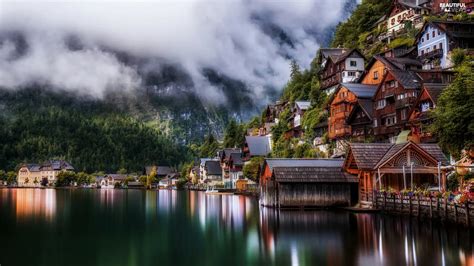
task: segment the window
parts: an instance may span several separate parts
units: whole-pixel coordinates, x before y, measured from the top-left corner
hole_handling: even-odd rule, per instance
[[[407,116],[407,109],[402,109],[401,112],[401,120],[406,120]]]
[[[441,33],[439,29],[438,30],[438,35],[441,35]]]
[[[374,71],[373,76],[374,79],[378,79],[378,71]]]
[[[432,38],[436,37],[435,36],[435,31],[433,29],[432,34]]]
[[[356,67],[357,65],[357,61],[351,60],[350,63],[351,68],[352,67]]]
[[[380,99],[382,100],[378,100],[377,104],[377,108],[375,109],[383,109],[386,105],[386,100],[384,99]]]
[[[443,48],[442,43],[439,43],[439,49],[442,50]]]
[[[374,124],[373,122],[375,128],[376,127],[378,126],[377,119],[374,119]]]
[[[421,55],[424,55],[424,50],[421,50]]]
[[[395,23],[395,18],[392,18],[391,21],[391,25],[394,25]]]
[[[426,40],[429,40],[429,36],[430,37],[428,32],[426,35]]]
[[[430,108],[430,103],[428,102],[425,102],[421,103],[421,112],[425,112],[429,110]]]
[[[397,21],[400,22],[401,20],[401,15],[398,15],[397,17]]]
[[[437,49],[437,45],[434,45],[433,47],[433,51],[435,51]]]
[[[421,42],[424,42],[424,38],[422,38]]]
[[[355,72],[353,71],[349,71],[348,74],[349,77],[354,77],[355,76]]]
[[[390,88],[397,87],[397,83],[398,85],[397,81],[393,80],[392,80],[388,82],[387,81],[387,86]]]

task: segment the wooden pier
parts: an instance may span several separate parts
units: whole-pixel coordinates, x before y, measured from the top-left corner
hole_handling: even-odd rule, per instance
[[[424,196],[418,196],[388,195],[380,193],[376,196],[376,200],[373,207],[387,213],[401,214],[418,217],[423,217],[456,223],[471,227],[474,227],[474,200],[469,200],[464,203],[457,203],[453,200],[449,200],[445,198],[440,198]]]

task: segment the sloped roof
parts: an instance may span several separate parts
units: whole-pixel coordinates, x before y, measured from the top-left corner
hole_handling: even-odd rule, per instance
[[[273,171],[274,177],[277,182],[307,182],[330,183],[358,183],[358,178],[354,176],[347,174],[343,172],[341,167],[276,167]]]
[[[219,157],[222,159],[228,160],[230,157],[232,153],[240,153],[243,151],[239,148],[226,148],[218,152],[219,153]]]
[[[206,161],[205,164],[207,175],[222,175],[222,169],[220,163],[221,162],[215,161]]]
[[[321,48],[319,51],[321,55],[325,58],[327,58],[331,56],[336,56],[336,57],[344,53],[347,49],[343,48]]]
[[[114,180],[126,180],[127,176],[128,175],[120,174],[106,174],[106,177],[109,177],[113,179]]]
[[[377,85],[369,85],[357,83],[341,83],[341,85],[349,90],[353,93],[359,98],[372,98],[374,95],[377,89]]]
[[[248,148],[249,146],[250,155],[253,156],[265,156],[269,154],[272,150],[271,145],[271,140],[270,136],[266,135],[268,136],[247,136],[245,137]]]
[[[438,144],[428,143],[422,143],[417,145],[420,146],[420,147],[431,155],[438,161],[442,163],[442,165],[449,165],[449,162],[445,155],[442,151]]]
[[[30,172],[38,172],[42,170],[40,168],[42,167],[38,164],[27,164],[23,166],[27,167]]]
[[[342,167],[344,160],[342,159],[304,159],[284,158],[265,158],[265,162],[269,167],[272,172],[274,168],[281,167]]]
[[[383,143],[350,143],[350,150],[354,157],[356,163],[359,169],[374,169],[379,166],[384,164],[388,160],[406,147],[413,145],[419,148],[434,158],[435,160],[440,162],[444,165],[449,165],[449,163],[441,149],[437,144],[417,144],[410,141],[408,142],[399,144]]]
[[[295,101],[295,103],[298,107],[298,108],[302,110],[306,110],[310,107],[311,103],[310,101]]]
[[[232,153],[230,157],[230,160],[234,163],[232,164],[238,166],[243,165],[242,156],[242,154],[240,153]]]
[[[390,70],[390,72],[400,83],[405,89],[416,89],[420,88],[422,83],[420,78],[419,77],[416,73],[412,71],[400,70]]]
[[[337,63],[341,61],[346,59],[348,57],[353,53],[358,53],[361,57],[365,59],[365,57],[356,49],[351,49],[349,50],[348,50],[338,56],[334,62],[335,63]]]
[[[356,113],[358,109],[361,109],[367,115],[370,120],[372,120],[373,114],[373,103],[371,99],[358,99],[357,103],[356,104],[352,109],[348,117],[347,116],[347,121],[351,121],[353,117]]]
[[[438,98],[441,93],[447,86],[447,84],[435,83],[424,83],[423,85],[424,89],[428,92],[431,98],[434,102],[435,103],[437,103]]]
[[[357,165],[359,169],[373,169],[375,166],[391,147],[394,144],[386,143],[350,143],[350,148],[355,160]]]
[[[167,166],[147,166],[146,165],[145,170],[146,175],[150,175],[153,168],[156,167],[157,176],[164,176],[174,171],[173,170],[171,167]]]
[[[218,159],[214,158],[200,158],[200,164],[203,168],[204,167],[206,162],[209,161],[213,160],[214,161],[218,161]]]

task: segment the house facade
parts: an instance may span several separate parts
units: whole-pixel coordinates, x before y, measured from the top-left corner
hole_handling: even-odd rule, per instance
[[[388,70],[384,76],[382,81],[379,85],[374,97],[374,116],[373,120],[374,134],[377,139],[388,139],[392,142],[395,142],[395,138],[401,131],[405,129],[409,116],[409,112],[416,99],[421,88],[421,80],[417,74],[413,71],[393,70]]]
[[[373,96],[378,86],[353,83],[342,83],[333,95],[330,100],[328,124],[328,137],[333,140],[347,137],[351,135],[351,128],[349,124],[347,124],[347,119],[358,100],[363,99],[370,100]]]
[[[423,62],[423,69],[432,69],[441,68],[441,69],[452,68],[453,64],[450,58],[450,53],[454,48],[470,49],[474,49],[474,23],[470,22],[438,21],[434,21],[432,22],[427,22],[417,36],[418,57]]]
[[[222,170],[220,161],[212,160],[210,160],[205,162],[204,171],[202,176],[203,180],[203,184],[204,183],[210,186],[214,186],[219,185],[219,186],[224,185],[223,180],[223,172]]]
[[[346,124],[350,126],[351,130],[351,139],[357,141],[362,141],[369,140],[373,135],[373,103],[372,99],[359,99],[356,104],[353,108],[346,120]]]
[[[21,166],[18,172],[17,178],[17,182],[18,186],[25,187],[38,187],[42,185],[51,186],[56,182],[59,173],[65,171],[74,171],[74,167],[66,161],[58,160],[54,160],[41,164],[25,164]]]
[[[321,68],[320,72],[321,82],[321,89],[325,91],[329,94],[333,93],[337,88],[339,83],[346,83],[357,82],[364,70],[365,57],[356,49],[327,49],[320,49],[320,54],[318,57],[320,61]]]
[[[433,118],[429,115],[436,107],[437,101],[442,91],[446,88],[447,84],[429,83],[424,83],[423,88],[419,96],[415,102],[410,112],[408,124],[409,124],[411,132],[411,138],[413,141],[418,143],[423,142],[435,142],[436,140],[429,130],[427,130],[428,126],[432,123]]]

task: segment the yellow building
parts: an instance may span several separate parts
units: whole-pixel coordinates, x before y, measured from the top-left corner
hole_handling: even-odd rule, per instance
[[[25,164],[21,166],[18,172],[17,178],[17,182],[18,186],[25,187],[37,187],[41,186],[42,182],[48,185],[52,185],[56,182],[57,176],[60,172],[65,171],[75,171],[72,165],[65,161],[59,160],[55,160],[53,161],[49,161],[45,163],[41,164]]]

